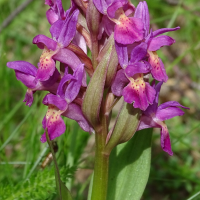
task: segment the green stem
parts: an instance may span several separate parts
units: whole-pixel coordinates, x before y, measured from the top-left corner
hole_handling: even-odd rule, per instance
[[[56,158],[52,144],[52,142],[51,142],[49,137],[47,127],[45,130],[47,142],[50,148],[53,158],[55,170],[56,184],[59,194],[60,199],[62,199],[61,186],[60,182],[61,182],[59,171],[58,165],[56,159]]]
[[[95,140],[96,144],[95,151],[95,161],[94,174],[92,192],[92,196],[91,200],[106,200],[107,193],[108,179],[108,175],[109,159],[109,155],[103,154],[103,152],[105,145],[107,133],[107,130],[106,117],[103,117],[103,129],[95,134]]]

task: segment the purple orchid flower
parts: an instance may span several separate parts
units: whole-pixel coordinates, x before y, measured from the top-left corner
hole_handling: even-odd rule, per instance
[[[76,6],[72,0],[71,3],[71,8],[67,11],[65,12],[62,5],[62,1],[60,0],[45,0],[45,4],[49,5],[50,7],[50,8],[46,13],[47,19],[51,25],[57,21],[59,20],[60,22],[58,23],[62,24],[62,20],[64,22],[67,17],[69,17],[70,13],[72,13],[76,8]],[[76,31],[76,33],[74,37],[73,42],[74,43],[77,45],[87,54],[87,46],[84,38],[80,33]]]
[[[52,140],[64,133],[66,129],[65,123],[64,122],[60,115],[66,110],[68,106],[67,102],[63,99],[55,95],[51,94],[47,94],[44,98],[43,100],[43,104],[48,106],[48,110],[47,113],[43,119],[42,124],[43,124],[43,128],[45,129],[47,128],[50,140]],[[46,137],[45,133],[44,133],[41,138],[41,142],[46,142]]]
[[[114,32],[115,26],[116,23],[114,22],[118,22],[114,19],[112,20],[108,17],[107,13],[107,9],[106,8],[106,12],[104,13],[102,14],[104,14],[102,18],[102,20],[100,24],[99,31],[98,39],[100,40],[102,37],[104,32],[104,30],[107,35],[108,36],[109,36]],[[129,2],[127,2],[127,3],[123,5],[123,10],[126,16],[133,16],[135,9],[135,7]],[[107,7],[108,8],[110,4],[111,6],[112,2],[109,2]]]
[[[124,45],[131,44],[137,41],[141,41],[143,39],[144,29],[142,20],[134,15],[134,17],[128,17],[124,11],[124,6],[125,6],[129,3],[128,0],[118,0],[120,1],[115,1],[109,6],[107,10],[107,14],[110,19],[111,20],[116,23],[115,27],[114,28],[114,37],[117,43],[124,44]]]
[[[47,128],[50,139],[51,140],[52,140],[57,137],[64,133],[66,129],[66,127],[63,120],[62,121],[61,115],[74,120],[77,121],[80,126],[84,131],[89,132],[93,132],[94,130],[93,129],[83,115],[80,105],[79,106],[76,102],[75,104],[75,98],[77,97],[80,90],[83,77],[84,67],[83,63],[77,69],[74,73],[73,75],[69,74],[68,75],[68,70],[66,67],[65,73],[60,83],[57,91],[57,95],[49,94],[47,94],[43,100],[43,104],[48,106],[48,110],[47,113],[44,118],[42,124],[43,124],[43,128],[46,129]],[[44,133],[41,138],[41,142],[46,142],[46,137],[45,133]]]
[[[162,149],[170,155],[172,156],[173,154],[171,147],[171,145],[169,133],[166,125],[164,121],[172,118],[176,116],[181,116],[185,113],[178,107],[189,109],[189,108],[183,106],[177,102],[176,101],[172,101],[166,102],[158,106],[158,99],[161,86],[164,82],[160,82],[155,86],[154,82],[153,85],[154,89],[155,87],[156,93],[156,97],[153,104],[151,105],[143,112],[138,129],[139,130],[140,130],[153,127],[157,128],[161,128],[161,145]]]
[[[51,140],[52,140],[64,133],[66,129],[65,123],[61,117],[61,115],[71,119],[77,121],[80,126],[84,131],[89,132],[94,132],[93,128],[90,125],[86,119],[83,115],[81,108],[78,104],[71,102],[73,103],[67,104],[67,103],[64,99],[58,96],[51,94],[47,94],[43,100],[43,104],[48,106],[48,110],[47,113],[43,119],[42,124],[43,124],[43,128],[46,129],[47,128],[50,139]],[[40,140],[42,143],[46,142],[46,135],[44,132]]]
[[[26,102],[26,105],[31,106],[33,102],[33,93],[37,91],[38,90],[43,90],[48,91],[52,93],[56,94],[57,89],[59,84],[59,82],[57,82],[60,77],[60,75],[57,69],[54,72],[50,78],[46,81],[40,81],[35,78],[38,70],[35,66],[28,62],[22,61],[12,61],[14,62],[9,62],[7,63],[7,67],[8,67],[15,70],[16,78],[20,81],[28,88],[25,97],[24,102]]]
[[[98,37],[100,39],[103,33],[103,29],[109,36],[113,31],[114,28],[114,37],[117,42],[123,44],[131,44],[135,42],[136,41],[141,41],[143,38],[143,24],[141,19],[134,17],[131,16],[135,10],[135,7],[127,0],[110,1],[100,0],[93,0],[94,3],[97,9],[104,15],[100,27],[100,33]]]
[[[161,60],[158,56],[156,52],[158,50],[163,46],[169,46],[176,42],[175,41],[174,39],[170,37],[165,35],[159,36],[160,34],[180,29],[180,27],[172,28],[163,28],[149,33],[150,27],[150,20],[148,8],[147,4],[144,0],[144,2],[140,2],[136,9],[135,13],[135,17],[142,19],[143,25],[144,23],[145,37],[145,41],[147,44],[148,55],[149,55],[148,61],[151,65],[151,73],[154,79],[159,80],[157,81],[162,81],[166,82],[168,79],[164,65]]]
[[[61,81],[57,90],[57,94],[61,97],[66,100],[68,104],[72,102],[77,96],[80,90],[82,84],[82,80],[84,75],[84,65],[82,64],[79,66],[78,66],[73,75],[69,74],[68,72],[68,68],[65,68],[65,73]]]
[[[65,48],[70,44],[70,43],[73,39],[76,33],[76,26],[78,18],[79,12],[80,11],[76,10],[74,12],[63,21],[64,20],[58,20],[51,26],[50,31],[53,39],[46,37],[48,36],[42,35],[37,35],[33,40],[33,44],[37,44],[37,45],[40,49],[44,49],[42,54],[40,58],[39,67],[35,78],[41,81],[45,81],[48,80],[55,70],[55,60],[57,60],[64,63],[68,65],[74,70],[75,70],[78,65],[82,63],[81,62],[77,56],[71,51]],[[70,8],[67,13],[68,13],[68,16],[70,12]]]
[[[156,92],[152,86],[147,82],[145,82],[143,78],[145,74],[150,72],[150,66],[148,62],[144,60],[147,54],[147,44],[145,43],[141,43],[141,44],[137,46],[132,50],[131,55],[130,61],[128,63],[127,47],[124,51],[123,57],[119,58],[119,63],[120,61],[121,66],[127,66],[123,71],[123,69],[118,71],[115,79],[111,87],[112,92],[117,96],[121,96],[121,94],[124,98],[124,101],[128,103],[133,103],[134,108],[139,108],[144,111],[145,110],[146,110],[149,105],[153,103],[155,96]],[[116,45],[116,50],[118,47],[118,45]]]

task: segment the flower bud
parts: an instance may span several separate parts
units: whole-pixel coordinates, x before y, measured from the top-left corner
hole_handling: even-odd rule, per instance
[[[108,63],[110,59],[113,46],[111,45],[107,52],[103,57],[101,61],[98,65],[91,79],[87,89],[86,92],[83,102],[82,109],[84,114],[90,123],[95,127],[100,123],[99,116],[100,109],[103,96],[105,83],[108,66]]]
[[[136,109],[130,104],[124,102],[116,120],[116,122],[113,129],[111,129],[111,130],[107,137],[107,144],[104,151],[105,153],[110,154],[111,150],[116,146],[121,143],[123,143],[131,139],[136,131],[140,121],[140,109]]]
[[[101,15],[94,5],[92,0],[90,0],[88,5],[86,15],[86,19],[89,31],[90,31],[91,36],[94,35],[98,35],[99,30],[99,26],[101,18]]]

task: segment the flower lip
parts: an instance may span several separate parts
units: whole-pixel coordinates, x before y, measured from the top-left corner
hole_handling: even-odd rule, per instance
[[[146,82],[143,79],[143,74],[136,74],[134,77],[134,79],[130,77],[129,78],[129,83],[123,90],[122,94],[124,97],[125,102],[129,103],[133,103],[133,105],[135,108],[139,108],[144,111],[146,110],[150,103],[151,104],[152,104],[154,100],[156,92],[155,89]]]
[[[131,44],[135,42],[140,41],[143,39],[143,24],[141,19],[132,17],[123,17],[118,21],[121,23],[116,24],[114,29],[114,37],[117,42],[123,44],[128,45],[126,44]]]

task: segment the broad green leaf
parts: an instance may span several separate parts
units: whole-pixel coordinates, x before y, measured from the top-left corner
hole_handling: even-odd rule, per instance
[[[58,167],[54,151],[52,143],[49,138],[49,136],[46,128],[46,138],[48,143],[50,147],[53,158],[55,169],[55,175],[56,185],[60,199],[61,200],[72,200],[72,197],[69,191],[63,182],[61,181]]]
[[[125,143],[118,145],[111,153],[110,158],[108,187],[108,191],[107,200],[140,200],[148,180],[150,168],[151,156],[151,149],[152,129],[147,129],[136,132],[132,139]]]

